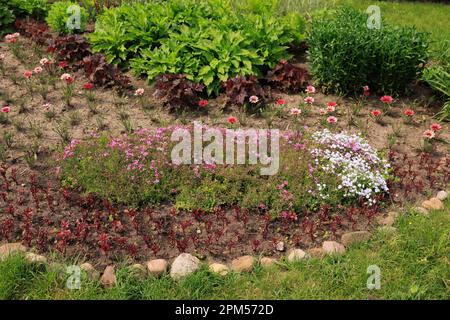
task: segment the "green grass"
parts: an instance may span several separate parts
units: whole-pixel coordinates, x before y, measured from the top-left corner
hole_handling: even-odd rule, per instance
[[[431,49],[435,50],[439,50],[444,42],[450,40],[450,11],[450,5],[435,3],[407,2],[380,1],[372,0],[326,0],[329,2],[339,4],[348,4],[362,10],[366,10],[371,5],[376,5],[380,7],[382,17],[389,23],[404,26],[414,26],[419,30],[431,33]]]
[[[427,217],[410,211],[399,219],[396,226],[398,230],[394,236],[379,232],[368,242],[351,247],[346,254],[340,257],[329,257],[323,260],[311,259],[300,263],[286,264],[267,269],[257,267],[252,273],[240,274],[231,274],[225,277],[216,276],[208,272],[205,265],[200,271],[177,283],[166,276],[160,279],[152,278],[141,280],[131,277],[125,268],[118,268],[118,284],[114,289],[104,290],[98,282],[82,281],[81,290],[69,290],[65,288],[66,277],[48,270],[27,264],[20,255],[0,263],[0,299],[366,299],[370,298],[387,299],[450,299],[450,263],[449,259],[450,237],[450,201],[447,201],[445,210],[433,212]],[[369,265],[378,265],[381,270],[381,290],[368,290],[366,284],[368,276],[366,272]]]

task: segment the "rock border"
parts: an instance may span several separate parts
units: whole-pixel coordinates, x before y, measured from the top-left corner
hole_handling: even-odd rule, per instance
[[[148,276],[158,277],[167,274],[177,281],[197,271],[201,266],[201,261],[196,257],[188,253],[181,253],[171,264],[165,259],[156,259],[150,260],[143,265],[135,263],[129,266],[129,272],[140,278],[144,278]],[[368,241],[372,235],[369,231],[352,231],[341,235],[341,243],[334,241],[324,241],[321,246],[304,251],[298,248],[291,248],[285,255],[284,260],[288,262],[296,262],[311,258],[323,258],[327,256],[335,256],[345,254],[346,248],[355,244]],[[220,276],[225,276],[232,272],[251,272],[257,264],[262,267],[271,267],[282,262],[275,258],[262,256],[258,258],[247,255],[232,260],[229,264],[214,262],[208,262],[208,270]],[[33,264],[48,265],[51,269],[55,264],[62,270],[64,266],[55,262],[49,263],[46,257],[29,251],[20,243],[5,243],[0,246],[0,262],[12,255],[20,253],[24,255],[26,261]],[[90,280],[99,281],[106,288],[111,288],[117,285],[117,279],[114,265],[108,265],[102,273],[97,270],[87,261],[78,266]],[[444,208],[443,201],[448,198],[449,192],[443,190],[438,192],[436,196],[422,202],[421,206],[414,208],[415,211],[424,215],[428,215],[430,210],[440,210]],[[377,220],[380,225],[378,230],[391,234],[396,232],[396,228],[392,226],[400,215],[398,211],[389,211],[386,216],[380,217]],[[280,243],[276,251],[285,251],[284,243]]]

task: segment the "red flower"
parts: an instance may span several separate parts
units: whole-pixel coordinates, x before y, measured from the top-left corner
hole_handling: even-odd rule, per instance
[[[9,106],[5,106],[0,110],[4,113],[9,113],[11,109],[10,108]]]
[[[198,103],[199,106],[202,107],[206,107],[208,104],[208,100],[202,99],[204,100],[200,100]]]
[[[384,96],[380,98],[380,101],[384,103],[389,104],[393,102],[395,100],[390,96]]]
[[[56,47],[54,46],[48,46],[47,51],[48,53],[52,53],[56,52]]]
[[[31,72],[33,71],[28,71],[28,70],[24,72],[23,75],[26,79],[30,79],[31,78],[33,73]]]
[[[235,124],[237,122],[237,118],[232,116],[231,115],[228,119],[228,122],[231,124]]]
[[[278,99],[276,102],[277,105],[281,106],[285,104],[286,103],[285,99]]]
[[[430,126],[431,130],[433,130],[435,132],[439,131],[443,128],[442,127],[439,123],[434,123]]]
[[[333,116],[331,116],[327,118],[327,122],[331,124],[331,123],[335,123],[337,122],[337,118]]]
[[[68,77],[66,80],[66,82],[68,85],[73,83],[74,82],[74,78],[72,77]]]
[[[381,115],[382,113],[380,110],[376,109],[377,110],[374,110],[370,113],[374,116],[377,117]]]
[[[87,83],[83,85],[83,87],[85,90],[89,90],[93,89],[94,85],[91,83]]]
[[[404,115],[409,116],[407,117],[411,117],[416,113],[411,109],[405,109],[404,111]]]
[[[327,105],[329,107],[336,107],[337,105],[337,103],[335,102],[328,102]]]
[[[61,68],[64,68],[68,66],[67,62],[63,61],[59,62],[58,66]]]

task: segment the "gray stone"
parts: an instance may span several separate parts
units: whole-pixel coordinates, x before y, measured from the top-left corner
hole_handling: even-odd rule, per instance
[[[87,275],[89,279],[94,280],[98,280],[100,277],[100,273],[89,263],[84,263],[80,265],[80,269],[84,271]]]
[[[285,245],[283,241],[279,241],[276,245],[276,250],[281,252],[285,251]]]
[[[429,210],[441,210],[445,207],[444,206],[441,200],[437,198],[431,198],[431,199],[424,201],[421,206],[426,209]]]
[[[337,242],[333,241],[324,241],[322,245],[322,248],[326,254],[341,254],[345,253],[345,247],[341,244]]]
[[[29,263],[40,264],[46,264],[47,262],[47,258],[44,256],[36,254],[29,252],[27,252],[25,256],[25,258]]]
[[[200,266],[200,260],[192,255],[186,253],[182,253],[177,257],[173,263],[170,271],[170,275],[174,280],[178,280],[196,271]]]
[[[265,257],[261,258],[260,262],[261,266],[265,267],[269,267],[275,264],[277,261],[276,259],[268,257]]]
[[[147,268],[150,274],[154,275],[155,276],[159,276],[167,272],[168,267],[168,263],[167,260],[163,259],[154,259],[156,260],[151,260],[147,262]]]
[[[117,283],[117,279],[115,273],[115,267],[113,266],[107,266],[103,274],[100,279],[101,284],[106,288],[110,288],[114,287]]]
[[[367,231],[354,231],[356,232],[351,232],[343,234],[341,238],[341,241],[343,245],[347,247],[353,244],[357,243],[364,242],[370,239],[371,235],[371,233]]]
[[[231,267],[233,271],[240,272],[248,272],[252,270],[253,269],[254,259],[252,256],[243,256],[233,260],[231,263]]]
[[[436,198],[437,198],[442,201],[443,201],[448,198],[448,192],[447,192],[443,190],[442,190],[438,192]]]
[[[224,276],[228,274],[230,270],[229,269],[226,265],[218,263],[213,263],[209,265],[209,270],[214,273],[216,273],[222,276]]]
[[[307,256],[306,252],[300,249],[292,249],[288,252],[287,259],[288,261],[292,262],[301,260],[307,258]]]
[[[3,260],[9,257],[10,255],[21,252],[26,252],[26,247],[24,246],[20,243],[8,243],[0,246],[0,260]]]

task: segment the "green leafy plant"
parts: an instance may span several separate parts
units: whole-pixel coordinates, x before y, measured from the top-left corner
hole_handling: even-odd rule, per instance
[[[368,15],[348,7],[339,8],[333,17],[319,18],[314,20],[308,38],[312,74],[325,91],[347,94],[360,94],[363,86],[368,85],[373,92],[392,93],[405,92],[413,81],[419,78],[428,57],[427,51],[428,47],[427,35],[408,27],[397,27],[386,24],[383,20],[380,29],[366,27]]]
[[[46,21],[49,25],[52,30],[62,34],[82,32],[86,31],[86,25],[88,20],[88,16],[87,12],[85,8],[79,6],[77,3],[68,1],[63,1],[59,2],[56,2],[52,4],[47,16]],[[76,26],[76,19],[71,20],[78,11],[79,10],[75,8],[79,8],[80,19],[79,17],[80,26]],[[69,22],[73,23],[75,26],[74,28],[68,27]]]
[[[0,0],[0,36],[10,31],[9,26],[14,22],[15,18],[15,16],[12,10],[9,6],[9,0]]]
[[[50,7],[48,0],[10,0],[9,5],[12,9],[16,16],[19,17],[31,16],[36,19],[44,19],[47,14]]]

